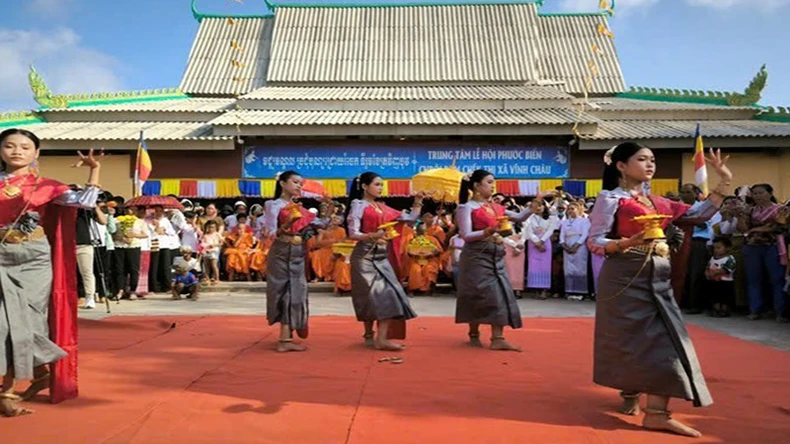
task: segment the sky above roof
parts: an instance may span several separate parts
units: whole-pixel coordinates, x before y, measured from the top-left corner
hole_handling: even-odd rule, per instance
[[[175,87],[179,85],[198,24],[189,12],[190,0],[136,0],[132,2],[112,2],[103,0],[3,0],[3,12],[0,16],[0,111],[36,108],[27,81],[30,63],[34,64],[54,93],[79,93]],[[769,80],[761,104],[790,106],[790,51],[783,42],[790,42],[790,0],[617,0],[617,15],[610,21],[627,85],[694,89],[742,91],[763,63],[768,64]],[[198,9],[204,13],[258,14],[268,12],[264,0],[197,0]],[[583,12],[596,10],[599,0],[546,0],[542,12]],[[359,0],[279,0],[279,4],[351,3],[373,3]],[[386,3],[418,3],[414,0],[390,0]],[[435,0],[424,3],[444,3],[450,0]]]

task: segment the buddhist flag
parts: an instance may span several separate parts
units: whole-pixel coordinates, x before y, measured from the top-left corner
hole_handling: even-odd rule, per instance
[[[708,182],[703,139],[700,132],[700,125],[698,124],[696,128],[696,136],[695,153],[693,158],[695,171],[695,181],[697,186],[701,189],[704,196],[708,196],[708,187],[707,180]]]
[[[144,134],[141,130],[136,159],[135,175],[135,179],[134,183],[135,187],[134,193],[136,197],[142,195],[143,186],[149,177],[152,171],[152,164],[144,138]]]

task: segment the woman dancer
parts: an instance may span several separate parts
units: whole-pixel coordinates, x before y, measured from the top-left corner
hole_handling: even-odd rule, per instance
[[[683,322],[679,308],[673,297],[670,282],[669,248],[664,240],[645,244],[643,227],[632,219],[637,216],[655,214],[672,216],[662,224],[666,228],[670,221],[688,217],[707,219],[714,215],[728,193],[732,175],[719,152],[709,154],[708,163],[722,179],[704,204],[697,207],[697,214],[690,214],[690,205],[643,193],[643,184],[654,176],[656,166],[653,151],[639,144],[628,142],[617,146],[606,153],[603,186],[590,217],[592,225],[587,245],[596,253],[607,255],[600,274],[597,300],[594,349],[594,381],[598,384],[622,390],[625,401],[623,410],[635,415],[639,413],[639,393],[648,393],[643,428],[661,430],[694,437],[700,436],[699,432],[673,419],[667,409],[671,397],[692,400],[695,406],[706,406],[712,403],[696,354]]]
[[[29,399],[49,385],[52,403],[77,397],[76,288],[73,279],[76,275],[75,236],[76,212],[63,206],[89,208],[94,206],[99,193],[98,186],[100,167],[91,150],[87,157],[79,153],[80,159],[76,165],[90,168],[87,186],[83,191],[73,191],[69,187],[54,180],[38,177],[35,165],[40,153],[40,141],[32,132],[18,129],[9,129],[0,133],[0,157],[2,164],[0,175],[0,372],[4,376],[0,395],[0,414],[9,417],[25,415],[33,412],[19,405],[20,400]],[[15,380],[32,379],[32,384],[22,397],[14,393]],[[65,359],[51,369],[53,376],[51,382],[49,364]]]
[[[505,255],[504,240],[498,232],[498,222],[496,218],[505,216],[517,222],[525,220],[530,214],[529,208],[517,213],[507,211],[503,206],[490,202],[494,187],[494,175],[484,170],[476,170],[470,175],[465,176],[460,187],[459,200],[460,204],[456,211],[459,233],[465,244],[460,256],[459,265],[456,313],[456,323],[469,323],[470,345],[481,348],[479,324],[491,325],[492,334],[490,347],[492,350],[521,351],[521,349],[505,341],[503,333],[504,327],[521,328],[522,322],[519,308],[505,268]]]
[[[404,215],[382,203],[376,201],[381,195],[383,188],[383,180],[377,173],[367,172],[356,177],[352,183],[350,198],[351,204],[347,220],[348,226],[349,238],[358,241],[351,256],[352,299],[357,319],[365,324],[365,344],[381,350],[398,351],[403,350],[404,345],[394,343],[389,340],[390,328],[394,321],[405,321],[417,316],[410,306],[408,299],[389,261],[389,246],[384,232],[378,228],[383,224],[395,221],[416,221],[419,217],[424,197],[421,192],[415,196],[411,213]],[[378,331],[374,341],[373,322],[378,323]]]
[[[293,342],[293,330],[303,339],[308,336],[308,291],[305,267],[305,249],[304,238],[307,231],[327,223],[293,201],[301,196],[304,180],[296,171],[286,171],[278,176],[275,191],[276,198],[265,203],[265,221],[264,230],[274,241],[267,256],[267,317],[270,325],[280,322],[280,337],[276,350],[282,352],[305,351],[307,347]]]

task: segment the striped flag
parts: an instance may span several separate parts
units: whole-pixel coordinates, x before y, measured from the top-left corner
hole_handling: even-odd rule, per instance
[[[696,133],[695,137],[696,141],[695,146],[695,153],[693,158],[695,171],[695,181],[697,186],[701,189],[704,196],[708,196],[708,182],[703,139],[700,132],[700,125],[698,124],[696,129]]]
[[[135,197],[142,195],[143,187],[152,172],[152,164],[144,138],[144,134],[141,130],[140,134],[140,138],[137,151],[134,182],[135,187],[134,192]]]

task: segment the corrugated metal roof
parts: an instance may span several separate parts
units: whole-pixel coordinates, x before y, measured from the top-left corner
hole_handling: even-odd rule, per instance
[[[610,94],[625,91],[625,84],[613,40],[600,34],[597,27],[601,24],[607,25],[607,19],[602,15],[575,15],[569,16],[557,15],[539,16],[537,21],[540,29],[538,71],[540,78],[564,81],[566,91],[578,94],[584,91],[586,77],[591,73],[588,62],[593,56],[592,45],[596,44],[602,53],[594,58],[600,73],[593,76],[591,92],[595,94]]]
[[[313,83],[357,82],[362,83],[411,82],[523,82],[537,79],[535,68],[538,33],[536,8],[534,4],[522,5],[422,6],[414,7],[360,8],[283,8],[277,10],[268,82]]]
[[[65,108],[56,108],[48,109],[43,112],[48,113],[79,112],[178,112],[211,113],[221,112],[229,108],[235,104],[235,100],[226,98],[187,98],[180,99],[149,101],[132,102],[112,104],[88,105],[84,105]]]
[[[47,122],[23,127],[33,132],[42,140],[139,140],[140,131],[145,131],[145,140],[226,140],[232,138],[227,136],[213,136],[213,128],[210,124],[199,122],[65,122]]]
[[[694,138],[698,121],[655,120],[654,121],[600,121],[597,132],[589,138],[599,140],[622,139],[661,139]],[[750,120],[721,120],[717,121],[706,121],[700,128],[702,136],[707,138],[730,137],[737,138],[782,137],[790,137],[790,123],[781,123]]]
[[[272,18],[241,18],[233,20],[234,24],[230,25],[225,18],[205,18],[201,22],[189,56],[187,67],[180,86],[181,91],[190,94],[220,94],[233,95],[246,93],[265,85],[270,56],[271,41],[274,21]],[[237,42],[241,49],[236,49],[231,46],[231,42]],[[234,66],[233,60],[240,62],[241,67]],[[240,80],[234,81],[237,76]]]
[[[417,111],[402,110],[394,111],[297,111],[275,110],[244,110],[232,111],[211,121],[213,125],[261,125],[265,126],[282,125],[554,125],[573,124],[576,120],[576,111],[569,109],[518,109],[514,110],[451,110]],[[584,115],[579,123],[594,123],[598,120]]]
[[[593,111],[706,111],[711,110],[718,111],[722,110],[749,111],[760,112],[757,108],[745,106],[725,106],[710,104],[705,104],[678,102],[667,102],[613,97],[608,98],[596,98],[590,99],[591,103],[597,106]]]
[[[484,86],[471,85],[467,86],[376,87],[266,87],[258,89],[240,98],[248,100],[405,100],[570,100],[574,97],[556,88],[544,86]]]

